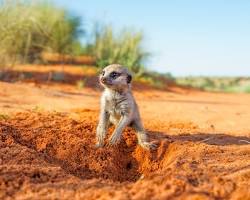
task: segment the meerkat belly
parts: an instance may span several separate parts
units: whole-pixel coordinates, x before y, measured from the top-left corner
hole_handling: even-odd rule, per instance
[[[119,109],[115,104],[116,103],[110,102],[108,106],[109,108],[108,110],[109,114],[110,118],[109,116],[110,122],[114,125],[116,125],[119,121],[121,117],[121,113]]]
[[[120,117],[114,115],[110,115],[110,121],[113,125],[117,125],[120,119]]]
[[[131,107],[132,104],[129,102],[128,101],[126,97],[122,96],[121,96],[117,98],[113,98],[107,101],[108,113],[109,111],[110,118],[110,122],[115,125],[119,122],[120,118],[124,115],[130,115],[132,110],[134,110]]]

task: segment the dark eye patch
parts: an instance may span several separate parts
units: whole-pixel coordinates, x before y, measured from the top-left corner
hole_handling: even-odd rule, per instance
[[[115,79],[121,75],[120,73],[113,71],[115,72],[111,72],[110,75],[110,77],[113,79]]]
[[[104,69],[101,73],[101,74],[103,77],[105,73]]]

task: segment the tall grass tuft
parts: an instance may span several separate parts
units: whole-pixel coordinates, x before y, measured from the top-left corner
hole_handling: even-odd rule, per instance
[[[135,32],[130,30],[126,28],[119,33],[115,33],[112,26],[105,25],[103,26],[96,26],[94,33],[94,40],[92,44],[89,44],[88,49],[96,59],[96,63],[98,67],[103,67],[109,64],[118,63],[126,66],[137,75],[143,71],[143,66],[146,60],[150,54],[146,52],[142,45],[143,41],[143,36],[142,32]]]
[[[74,50],[79,51],[79,37],[83,34],[83,30],[81,28],[81,21],[79,17],[72,15],[64,9],[55,6],[44,1],[23,1],[14,0],[10,1],[0,1],[0,62],[4,65],[17,62],[35,62],[40,60],[40,56],[42,52],[50,52],[64,54],[74,54]]]

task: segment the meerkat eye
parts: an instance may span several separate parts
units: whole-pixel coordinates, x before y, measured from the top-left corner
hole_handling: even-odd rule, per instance
[[[110,77],[114,79],[118,77],[120,74],[116,72],[112,72],[110,75]]]
[[[103,77],[105,73],[104,69],[101,73],[101,74]]]

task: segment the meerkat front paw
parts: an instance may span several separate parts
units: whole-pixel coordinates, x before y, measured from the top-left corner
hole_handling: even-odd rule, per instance
[[[95,145],[96,148],[100,148],[104,147],[104,144],[102,143],[98,143],[98,141]]]
[[[109,146],[114,146],[119,143],[120,139],[120,135],[118,134],[113,134],[110,139],[109,142]]]
[[[145,149],[150,150],[155,150],[157,147],[158,146],[154,143],[146,142],[143,142],[139,143],[140,146]]]
[[[106,132],[104,128],[102,127],[104,126],[98,125],[97,128],[96,137],[97,135],[97,142],[95,146],[95,147],[99,148],[104,146],[104,139]]]

